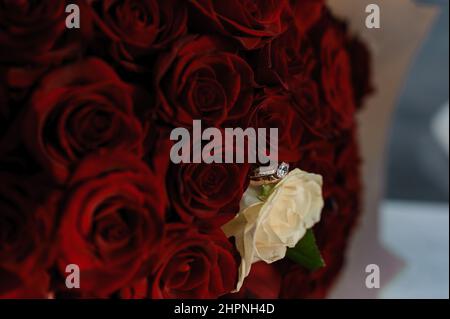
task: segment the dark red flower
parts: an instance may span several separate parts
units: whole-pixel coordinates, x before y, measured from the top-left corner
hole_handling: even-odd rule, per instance
[[[168,187],[168,191],[172,198],[172,203],[175,210],[182,220],[188,223],[195,222],[211,224],[219,227],[234,217],[239,212],[239,203],[248,184],[248,178],[249,166],[245,164],[190,163],[172,165],[167,178]]]
[[[73,167],[82,158],[100,149],[120,150],[142,156],[143,127],[134,115],[133,89],[123,82],[108,65],[97,59],[89,59],[57,69],[46,76],[34,92],[23,122],[23,133],[25,142],[41,164],[53,175],[58,182],[64,182]]]
[[[92,4],[95,20],[102,31],[111,41],[111,45],[110,52],[114,59],[128,69],[136,71],[144,70],[148,69],[149,54],[158,49],[165,49],[177,38],[186,33],[187,11],[184,1],[176,0],[93,0]]]
[[[278,268],[276,263],[268,264],[264,262],[258,262],[253,264],[249,276],[245,278],[245,280],[239,292],[229,294],[223,297],[225,298],[242,299],[275,299],[279,298],[281,282],[282,280],[282,274]]]
[[[194,19],[191,20],[191,24],[197,29],[205,32],[210,24],[213,27],[210,30],[232,37],[241,43],[245,49],[255,49],[279,35],[286,29],[285,24],[285,15],[288,7],[286,0],[190,0],[194,9],[192,13]]]
[[[331,136],[331,127],[333,112],[321,96],[319,83],[320,79],[317,74],[318,57],[314,50],[310,39],[299,32],[297,27],[292,24],[287,31],[260,50],[258,54],[258,62],[256,66],[257,82],[276,88],[281,86],[292,95],[297,110],[301,117],[304,126],[306,127],[313,133],[320,136]]]
[[[291,95],[281,92],[273,92],[267,91],[267,95],[261,97],[253,111],[249,126],[256,128],[266,128],[267,135],[267,145],[269,145],[269,128],[278,128],[278,161],[295,162],[300,160],[302,139],[304,127],[297,105]]]
[[[318,22],[321,17],[324,6],[324,0],[289,0],[289,5],[293,15],[293,19],[300,32],[304,33],[308,32],[310,28],[314,26],[314,24]]]
[[[334,112],[334,116],[336,125],[341,128],[346,129],[353,125],[356,107],[355,102],[355,97],[352,79],[352,68],[346,44],[347,40],[340,24],[335,25],[331,23],[325,27],[321,40],[321,56],[320,60],[321,68],[321,83],[326,100]]]
[[[155,74],[156,78],[159,109],[160,116],[167,122],[175,126],[192,126],[193,119],[200,119],[207,125],[213,126],[220,125],[227,120],[238,124],[247,114],[253,101],[254,78],[252,70],[245,60],[232,52],[232,47],[220,38],[202,36],[185,38],[175,46],[169,54],[163,55],[157,63]]]
[[[8,124],[8,120],[10,115],[10,111],[9,108],[6,88],[3,84],[4,82],[3,75],[4,74],[0,73],[0,142],[3,137],[3,135]]]
[[[151,172],[143,162],[131,155],[119,153],[105,153],[89,157],[82,162],[69,181],[68,190],[61,199],[61,221],[58,234],[58,265],[63,273],[67,264],[75,264],[80,267],[81,279],[80,291],[86,295],[103,297],[131,283],[147,273],[147,268],[156,261],[151,257],[159,250],[164,231],[164,219],[166,200],[162,178]]]
[[[327,197],[336,184],[336,175],[337,170],[336,163],[335,144],[331,140],[315,137],[315,139],[309,142],[303,149],[299,160],[294,166],[297,167],[308,172],[313,172],[316,174],[320,174],[323,178],[323,194],[325,198]]]
[[[22,176],[1,172],[0,177],[1,182],[0,187],[0,298],[30,298],[45,297],[49,287],[49,277],[46,272],[52,261],[52,251],[50,247],[55,219],[52,209],[44,210],[41,203],[40,192],[35,187],[41,181],[34,178],[26,179]]]
[[[356,106],[359,108],[363,107],[364,98],[371,94],[375,90],[372,82],[372,78],[367,74],[372,74],[371,56],[370,55],[369,48],[357,38],[353,38],[348,45],[349,49],[349,53],[351,61],[352,67],[352,82],[354,90]]]
[[[336,276],[336,273],[331,274],[328,269],[317,270],[313,272],[311,272],[299,265],[292,264],[289,270],[284,273],[283,280],[281,286],[279,298],[286,299],[320,299],[325,298],[330,286],[330,280]]]
[[[220,229],[207,233],[201,233],[192,226],[180,224],[173,224],[168,226],[166,239],[158,257],[159,263],[152,276],[151,298],[179,298],[188,299],[197,298],[208,299],[220,297],[234,289],[237,282],[237,274],[239,262],[238,254],[234,246],[228,240]]]
[[[144,299],[149,297],[149,285],[148,280],[147,278],[143,278],[120,290],[119,293],[120,298],[125,299]]]
[[[83,43],[82,39],[87,39],[91,31],[89,19],[85,15],[81,15],[82,20],[81,23],[83,27],[79,29],[67,29],[65,21],[67,16],[65,9],[68,4],[73,3],[79,5],[81,13],[85,9],[83,0],[65,1],[67,0],[54,1],[8,0],[0,0],[0,46],[2,49],[0,52],[0,61],[10,63],[28,63],[40,65],[47,65],[59,63],[70,57],[74,57],[79,54],[83,47]]]
[[[263,48],[259,50],[259,62],[256,67],[256,71],[258,83],[263,84],[275,85],[280,84],[286,89],[295,92],[298,88],[297,79],[302,78],[311,78],[313,70],[317,63],[317,56],[315,56],[309,40],[299,32],[297,27],[291,23],[287,31],[272,41]]]
[[[337,160],[336,165],[340,176],[337,177],[337,183],[342,190],[343,188],[346,192],[350,193],[359,191],[362,187],[360,179],[360,167],[361,161],[360,152],[355,131],[352,131],[342,137],[340,141],[336,156],[337,156]]]

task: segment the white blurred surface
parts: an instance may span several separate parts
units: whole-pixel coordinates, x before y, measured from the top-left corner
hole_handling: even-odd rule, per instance
[[[384,246],[404,260],[405,266],[390,282],[380,289],[380,298],[449,298],[449,205],[428,203],[401,201],[387,201],[383,203],[380,223],[381,239]],[[384,274],[381,269],[381,276]]]
[[[433,119],[431,129],[436,139],[440,145],[446,153],[447,157],[449,156],[449,103],[447,102],[436,114]]]

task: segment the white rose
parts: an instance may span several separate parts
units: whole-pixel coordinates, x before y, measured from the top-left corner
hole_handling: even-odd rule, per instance
[[[241,203],[241,211],[233,220],[223,226],[223,230],[228,237],[235,237],[236,246],[241,256],[241,262],[239,272],[239,280],[235,291],[239,291],[245,278],[250,273],[251,265],[256,262],[261,261],[271,263],[284,258],[288,247],[293,248],[305,234],[307,230],[320,220],[321,212],[324,205],[322,194],[322,176],[305,172],[298,169],[294,169],[276,185],[273,191],[265,202],[255,201],[256,195],[255,189],[249,187]]]

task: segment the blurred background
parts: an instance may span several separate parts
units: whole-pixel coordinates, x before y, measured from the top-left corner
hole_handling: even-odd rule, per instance
[[[449,0],[326,0],[332,12],[348,22],[349,28],[369,46],[372,57],[372,75],[375,91],[358,116],[361,153],[363,162],[364,210],[350,242],[345,267],[329,298],[449,298],[449,110]],[[365,285],[366,275],[365,266],[376,263],[380,270],[380,289],[370,289]],[[380,7],[380,29],[366,28],[366,6],[374,3]]]
[[[421,0],[416,2],[422,5],[433,5],[439,8],[439,12],[412,63],[395,109],[389,139],[387,164],[386,199],[382,204],[381,228],[381,238],[385,245],[405,262],[404,267],[381,292],[382,298],[449,298],[449,142],[449,0]]]
[[[402,93],[394,113],[394,120],[390,136],[388,167],[388,182],[387,197],[391,199],[413,200],[449,203],[449,189],[448,126],[449,72],[449,0],[422,0],[421,3],[428,3],[440,6],[440,12],[412,65]]]

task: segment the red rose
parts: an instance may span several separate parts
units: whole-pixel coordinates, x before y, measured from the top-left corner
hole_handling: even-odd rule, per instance
[[[318,22],[322,14],[322,10],[324,9],[324,0],[289,0],[290,8],[294,17],[294,21],[298,28],[302,33],[308,32],[310,28],[314,26],[314,24]]]
[[[51,210],[43,210],[40,203],[39,192],[34,186],[40,182],[33,179],[25,179],[21,176],[15,176],[8,173],[0,173],[0,298],[13,298],[18,297],[30,298],[45,297],[48,290],[49,278],[45,271],[49,265],[52,254],[49,246],[52,236],[54,217]]]
[[[304,146],[300,159],[294,166],[303,170],[321,175],[323,178],[323,194],[325,199],[335,187],[336,181],[336,165],[335,144],[330,140],[315,137],[315,139]]]
[[[251,271],[248,277],[247,276],[239,292],[226,295],[224,298],[243,299],[275,299],[279,298],[280,289],[282,277],[281,273],[277,266],[277,263],[268,264],[264,262],[259,262],[252,264]]]
[[[360,179],[360,168],[361,160],[359,147],[357,141],[358,141],[355,130],[351,130],[348,134],[344,135],[340,143],[340,147],[337,153],[337,159],[336,163],[339,175],[338,177],[339,187],[346,190],[349,194],[360,190],[362,186]]]
[[[7,99],[9,102],[10,115],[16,115],[13,113],[19,113],[19,108],[23,108],[28,98],[38,81],[49,69],[49,65],[34,65],[32,66],[27,64],[26,66],[20,65],[10,65],[2,70],[0,72],[5,74],[0,77],[1,82],[4,86],[7,93]]]
[[[260,50],[257,65],[257,77],[258,83],[262,83],[267,85],[276,87],[280,85],[292,95],[305,127],[315,134],[322,136],[329,136],[330,134],[332,119],[332,112],[321,96],[316,73],[317,57],[309,39],[301,34],[295,26],[291,25],[289,29],[279,37],[274,40],[264,48]]]
[[[0,118],[2,117],[6,117],[7,109],[7,92],[6,87],[4,84],[6,75],[4,73],[2,69],[0,69]]]
[[[337,126],[342,128],[347,129],[353,124],[356,107],[355,104],[352,77],[352,70],[349,55],[346,46],[346,40],[344,32],[336,25],[329,25],[321,38],[321,76],[323,89],[326,100],[334,112],[335,121]]]
[[[133,90],[123,82],[119,78],[110,67],[100,60],[96,59],[89,59],[84,61],[57,69],[49,74],[42,80],[40,85],[34,92],[23,123],[24,136],[25,142],[35,155],[37,159],[55,178],[59,182],[64,182],[73,166],[83,157],[100,149],[116,149],[141,155],[142,151],[143,129],[139,121],[135,118],[133,110]]]
[[[287,0],[258,0],[252,1],[230,0],[190,0],[193,6],[191,24],[197,29],[203,32],[211,25],[215,31],[234,38],[240,42],[245,49],[254,49],[261,46],[266,42],[281,34],[285,29],[284,16],[287,10]],[[202,19],[203,16],[207,19]]]
[[[282,92],[273,92],[267,91],[268,95],[262,97],[254,110],[250,122],[250,126],[256,128],[267,128],[267,138],[269,138],[269,128],[278,128],[278,161],[293,162],[300,160],[302,138],[304,125],[294,101],[290,95]]]
[[[308,129],[309,136],[313,135],[312,139],[316,139],[315,135],[321,138],[331,138],[336,135],[336,131],[333,125],[333,116],[334,114],[327,104],[321,97],[319,87],[315,81],[306,77],[296,79],[296,91],[292,93],[303,123]],[[305,138],[305,144],[309,143],[308,138]]]
[[[156,67],[157,90],[160,116],[167,122],[175,126],[192,126],[193,119],[200,119],[207,125],[213,126],[220,125],[227,120],[237,123],[245,117],[251,106],[253,99],[254,78],[252,69],[242,58],[231,52],[232,47],[228,46],[222,39],[204,36],[185,38],[175,46],[169,54],[162,56]]]
[[[152,279],[151,298],[180,298],[187,299],[200,298],[209,299],[216,298],[233,290],[236,286],[239,258],[236,249],[227,239],[220,229],[207,234],[201,233],[191,226],[179,224],[171,224],[168,228],[164,246],[158,257],[159,262]]]
[[[324,268],[311,272],[301,266],[296,264],[292,264],[289,270],[284,273],[282,284],[281,286],[279,298],[286,299],[322,299],[326,297],[326,294],[330,288],[331,281],[335,278],[336,273],[331,274],[328,269]],[[342,256],[342,251],[338,253]]]
[[[121,299],[144,299],[148,297],[149,291],[149,285],[148,280],[147,278],[143,278],[120,290],[118,293]]]
[[[6,126],[7,128],[10,110],[9,109],[7,95],[5,86],[3,84],[4,82],[2,73],[0,73],[0,142],[1,142]]]
[[[173,40],[181,36],[186,32],[187,12],[184,1],[174,0],[143,0],[139,1],[133,0],[94,0],[92,3],[94,16],[97,23],[103,32],[112,41],[111,52],[112,56],[124,66],[129,69],[137,71],[147,69],[143,66],[147,63],[149,53],[153,52],[156,49],[164,49],[168,47]]]
[[[299,32],[296,26],[291,24],[288,30],[267,45],[259,51],[259,57],[256,69],[258,83],[273,85],[281,84],[287,90],[294,91],[298,90],[296,82],[297,78],[311,78],[313,70],[317,63],[317,59],[311,46],[308,39]]]
[[[172,165],[167,179],[168,187],[168,191],[172,198],[172,203],[177,213],[183,221],[188,223],[195,222],[211,224],[219,227],[234,217],[239,210],[239,203],[246,188],[248,183],[248,176],[249,166],[245,164],[219,164],[191,163],[189,164],[180,164]]]
[[[61,220],[57,243],[59,248],[58,263],[62,273],[68,264],[76,264],[80,267],[81,291],[85,295],[103,297],[129,284],[141,276],[145,276],[146,270],[154,261],[151,256],[159,250],[163,234],[166,199],[162,180],[151,172],[143,162],[132,156],[119,153],[92,155],[82,162],[69,181],[68,190],[61,200]]]
[[[64,10],[68,4],[73,3],[82,6],[79,12],[83,12],[83,7],[84,1],[79,0],[71,1],[62,0],[60,1],[0,0],[0,46],[2,49],[0,52],[0,62],[17,63],[34,63],[47,65],[61,62],[69,57],[73,57],[79,53],[81,49],[82,39],[86,38],[90,31],[89,21],[84,19],[84,15],[81,15],[83,28],[67,30],[65,22],[67,15]]]
[[[372,74],[371,58],[370,53],[368,47],[357,38],[353,38],[348,45],[349,49],[350,58],[352,66],[352,84],[354,89],[356,106],[359,108],[363,106],[364,98],[373,93],[374,89],[372,81],[372,77],[367,75]]]

